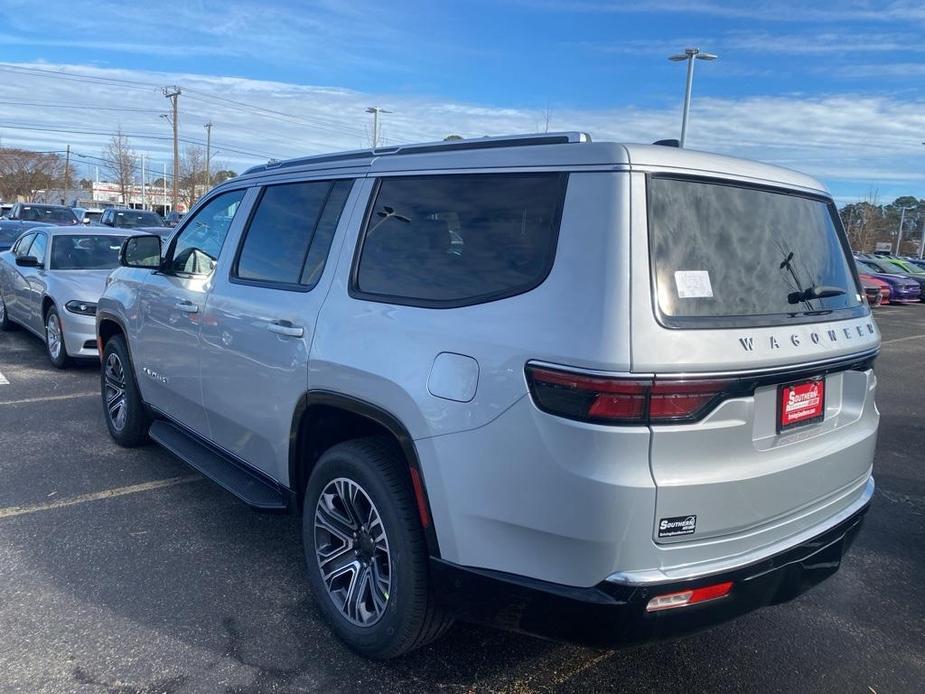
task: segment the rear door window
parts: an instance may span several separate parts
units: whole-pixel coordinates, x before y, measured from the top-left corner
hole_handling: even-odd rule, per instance
[[[563,173],[509,173],[501,174],[466,174],[390,177],[382,180],[367,221],[355,275],[354,295],[393,303],[434,307],[462,306],[513,296],[538,286],[548,275],[554,258],[567,178]]]
[[[651,259],[660,320],[673,327],[750,326],[819,320],[821,315],[844,317],[866,314],[833,205],[827,200],[780,191],[700,180],[653,176],[649,179],[649,214]]]
[[[235,279],[251,282],[290,285],[297,288],[314,286],[323,268],[334,232],[352,183],[351,180],[302,182],[269,186],[264,189],[243,239],[234,274]]]

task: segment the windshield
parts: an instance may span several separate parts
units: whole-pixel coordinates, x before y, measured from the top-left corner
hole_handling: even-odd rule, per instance
[[[114,227],[123,228],[152,227],[163,226],[163,220],[155,213],[147,211],[141,211],[119,210],[113,214]]]
[[[77,224],[78,220],[70,208],[64,207],[34,206],[23,206],[20,217],[23,221],[33,221],[44,222],[67,225]]]
[[[833,208],[826,200],[753,187],[663,176],[650,177],[650,243],[656,293],[662,321],[674,327],[715,327],[735,325],[763,325],[818,320],[819,314],[866,315]]]
[[[93,222],[98,222],[101,218],[103,212],[88,211],[84,213],[84,218],[89,220]]]
[[[119,264],[119,253],[124,237],[108,235],[60,235],[53,237],[50,269],[63,270],[90,269],[115,269]]]
[[[858,271],[867,274],[878,274],[879,270],[861,261],[857,260],[855,262]]]

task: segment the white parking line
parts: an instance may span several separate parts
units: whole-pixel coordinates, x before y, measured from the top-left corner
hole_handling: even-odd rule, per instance
[[[0,508],[0,519],[24,515],[71,506],[88,502],[137,493],[194,482],[205,479],[198,475],[188,475],[143,483],[85,494],[66,499],[50,502],[26,506],[19,506]]]
[[[9,382],[2,372],[0,372],[0,385],[9,385]]]
[[[890,340],[886,340],[881,343],[883,345],[912,340],[925,338],[925,334],[919,334],[921,335],[916,335],[899,338],[895,338]]]
[[[69,394],[46,396],[42,396],[17,400],[5,401],[0,401],[0,406],[5,405],[16,405],[47,401],[64,400],[74,398],[97,396],[101,395],[99,391],[92,391],[90,392],[84,392]]]

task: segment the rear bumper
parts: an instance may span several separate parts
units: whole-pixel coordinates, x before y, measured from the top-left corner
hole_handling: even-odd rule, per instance
[[[551,639],[610,648],[681,636],[721,623],[761,607],[791,600],[836,572],[846,551],[856,536],[870,502],[828,529],[785,550],[747,565],[695,579],[643,585],[617,584],[607,580],[588,588],[576,588],[498,572],[465,568],[435,558],[431,560],[431,577],[442,605],[458,618]],[[719,583],[733,581],[732,591],[723,598],[696,605],[651,613],[646,612],[646,604],[655,596]]]

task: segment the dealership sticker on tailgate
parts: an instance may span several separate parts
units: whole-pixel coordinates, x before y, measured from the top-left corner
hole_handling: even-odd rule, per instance
[[[696,515],[687,515],[660,519],[658,526],[658,536],[659,538],[693,534],[696,528]]]
[[[820,421],[824,418],[825,406],[825,381],[821,378],[808,380],[779,386],[778,409],[778,432],[783,431],[793,427],[814,422]]]

